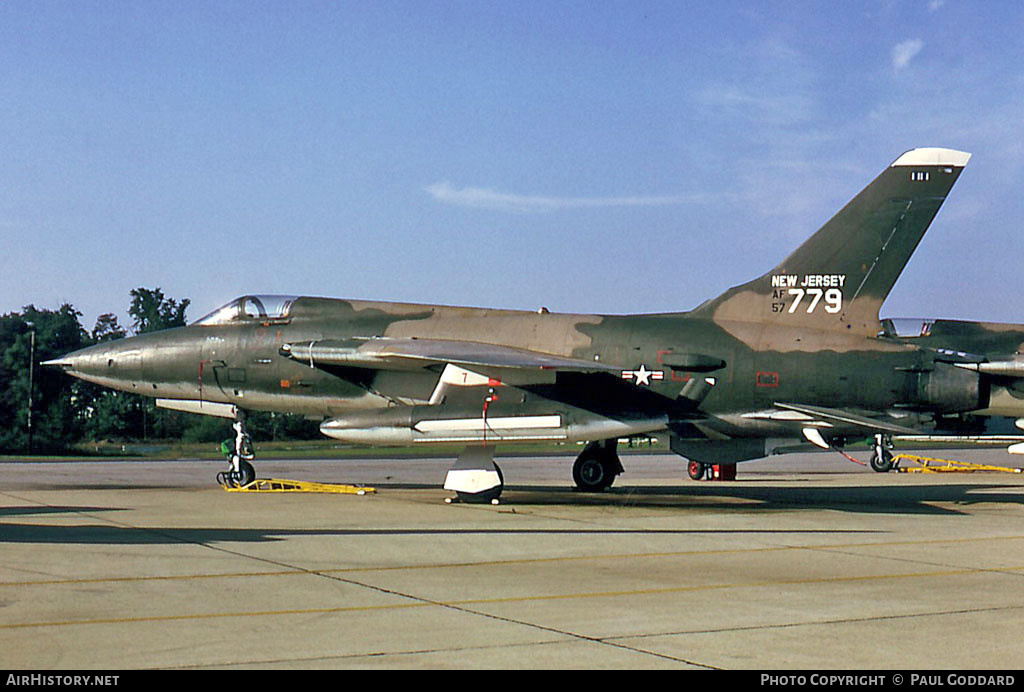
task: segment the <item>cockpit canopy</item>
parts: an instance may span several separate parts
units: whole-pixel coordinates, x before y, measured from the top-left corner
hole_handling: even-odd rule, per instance
[[[297,297],[280,295],[251,295],[237,298],[196,321],[193,325],[207,326],[251,322],[267,322],[287,319],[292,305]]]

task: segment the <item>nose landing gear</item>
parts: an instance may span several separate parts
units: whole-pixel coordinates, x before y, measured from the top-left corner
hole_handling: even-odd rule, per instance
[[[894,460],[892,452],[893,446],[891,435],[877,434],[874,437],[874,451],[870,461],[870,465],[873,470],[877,472],[884,473],[890,471],[894,468]]]
[[[245,460],[240,460],[238,464],[238,471],[233,468],[227,471],[222,471],[217,474],[217,480],[220,485],[230,488],[239,488],[247,486],[256,480],[256,475],[255,470],[252,464]]]
[[[245,415],[243,411],[238,411],[235,421],[232,426],[235,433],[234,439],[223,440],[220,448],[227,458],[229,465],[228,470],[217,474],[217,482],[222,486],[240,488],[248,485],[256,480],[256,471],[250,462],[255,456],[253,447],[245,426]]]

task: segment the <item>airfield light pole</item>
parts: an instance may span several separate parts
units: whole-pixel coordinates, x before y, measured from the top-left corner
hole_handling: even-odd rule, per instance
[[[32,417],[33,401],[34,379],[34,359],[36,332],[34,323],[28,321],[27,324],[30,328],[30,351],[28,401],[27,422],[28,450],[29,455],[33,454],[33,422]]]

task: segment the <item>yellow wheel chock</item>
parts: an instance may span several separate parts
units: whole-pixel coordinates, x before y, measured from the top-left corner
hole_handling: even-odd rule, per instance
[[[915,467],[908,467],[896,466],[897,471],[903,473],[932,473],[955,472],[975,472],[980,471],[1014,473],[1022,473],[1022,468],[1005,467],[926,457],[901,453],[893,456],[894,465],[903,460],[912,461],[920,465]]]
[[[233,487],[223,486],[226,491],[231,492],[296,492],[319,493],[333,493],[363,495],[376,492],[375,488],[363,486],[336,484],[331,484],[312,482],[281,479],[257,479],[242,487]]]

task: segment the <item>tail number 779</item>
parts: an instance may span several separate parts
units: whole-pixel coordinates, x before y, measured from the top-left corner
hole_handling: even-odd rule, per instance
[[[842,308],[843,296],[842,291],[837,288],[824,289],[820,288],[790,288],[787,293],[794,297],[787,311],[791,314],[797,311],[806,297],[807,299],[806,313],[814,313],[822,302],[825,311],[831,314],[839,313]]]

